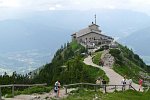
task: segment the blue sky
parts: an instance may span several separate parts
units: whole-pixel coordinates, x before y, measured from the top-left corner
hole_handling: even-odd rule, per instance
[[[150,15],[150,0],[0,0],[0,20],[1,20],[14,15],[19,15],[17,14],[22,13],[30,11],[43,11],[50,10],[48,11],[55,10],[90,10],[94,9],[95,10],[112,9],[124,9],[136,11],[142,12],[147,14]]]

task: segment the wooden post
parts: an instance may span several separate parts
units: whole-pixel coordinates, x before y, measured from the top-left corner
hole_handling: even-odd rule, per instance
[[[105,91],[106,94],[106,85],[104,85]]]
[[[116,84],[115,86],[115,92],[116,90]]]
[[[95,93],[97,90],[97,85],[94,85]]]
[[[83,89],[83,83],[81,83],[81,89]]]
[[[12,95],[14,98],[14,83],[12,86]]]
[[[0,100],[2,100],[2,96],[1,87],[0,88]]]
[[[67,96],[67,86],[65,86],[65,93]]]

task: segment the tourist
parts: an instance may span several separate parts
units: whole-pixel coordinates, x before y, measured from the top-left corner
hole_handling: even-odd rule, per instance
[[[102,81],[102,86],[106,93],[106,80],[104,78]]]
[[[54,90],[55,94],[56,92],[56,97],[59,97],[60,89],[60,81],[56,81],[55,83]]]
[[[104,61],[102,59],[101,61],[101,65],[103,68],[104,64]]]
[[[58,97],[58,89],[57,82],[56,80],[54,87],[55,98],[56,97]]]
[[[106,80],[104,78],[102,81],[103,86],[104,85],[106,85]]]
[[[129,79],[129,90],[131,88],[132,84],[132,79]]]
[[[99,64],[99,65],[103,67],[104,63],[102,59],[100,59]]]
[[[101,85],[101,80],[99,79],[97,79],[96,82],[97,85]]]
[[[61,84],[60,86],[60,81],[58,81],[58,98],[60,94],[60,88]]]
[[[139,81],[139,92],[142,88],[143,80],[140,78]]]
[[[126,80],[126,76],[124,76],[124,78],[122,80],[122,86],[123,84],[122,89],[123,90],[125,90]]]

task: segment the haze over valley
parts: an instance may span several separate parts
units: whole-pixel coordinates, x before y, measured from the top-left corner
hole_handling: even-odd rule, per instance
[[[97,23],[100,27],[104,34],[114,37],[118,41],[130,47],[143,58],[146,63],[150,65],[150,49],[148,46],[150,43],[150,29],[149,31],[150,23],[150,16],[147,14],[142,12],[126,9],[107,9],[99,10],[95,9],[87,10],[79,10],[75,9],[67,10],[66,9],[60,10],[56,10],[48,9],[50,10],[32,11],[27,11],[23,12],[16,9],[6,12],[9,13],[7,16],[1,16],[0,23],[0,62],[0,74],[3,74],[5,72],[10,73],[16,71],[19,73],[26,73],[31,71],[45,64],[50,62],[56,50],[66,43],[71,40],[71,34],[82,28],[86,27],[94,21],[94,15],[97,14]],[[2,9],[0,12],[2,15]]]

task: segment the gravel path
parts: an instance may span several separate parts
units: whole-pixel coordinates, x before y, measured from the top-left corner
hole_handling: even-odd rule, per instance
[[[16,96],[13,98],[4,98],[4,100],[52,100],[52,98],[57,99],[59,100],[68,96],[68,95],[65,94],[65,89],[61,89],[60,92],[60,96],[59,97],[55,97],[56,95],[53,91],[53,90],[48,93],[40,94],[24,95],[20,95]],[[73,88],[71,89],[67,89],[68,93],[73,90],[75,90]]]
[[[93,57],[89,56],[88,57],[84,59],[84,63],[88,65],[91,65],[98,68],[102,69],[104,72],[105,70],[105,72],[109,79],[109,84],[112,85],[122,85],[121,82],[123,78],[122,76],[117,73],[112,69],[108,67],[105,66],[103,67],[97,65],[92,62],[92,58]],[[138,92],[139,88],[139,85],[134,83],[132,83],[132,85]],[[127,83],[128,85],[128,81],[127,79]]]

